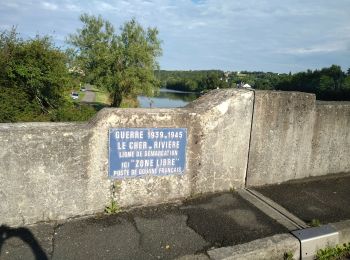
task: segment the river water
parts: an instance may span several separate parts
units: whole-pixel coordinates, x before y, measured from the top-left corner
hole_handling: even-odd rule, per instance
[[[199,94],[190,92],[185,92],[167,89],[161,88],[158,95],[154,97],[138,96],[138,98],[137,98],[141,108],[165,108],[184,107],[190,102],[194,100],[199,97]]]

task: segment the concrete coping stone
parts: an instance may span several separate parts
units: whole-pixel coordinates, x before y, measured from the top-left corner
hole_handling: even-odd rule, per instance
[[[259,259],[263,260],[264,259],[283,259],[284,253],[290,253],[293,255],[293,259],[300,259],[300,243],[298,239],[291,234],[285,233],[259,239],[243,244],[227,247],[218,248],[210,250],[207,252],[210,258],[216,260],[234,260],[232,259],[238,260],[249,259],[253,260]],[[350,242],[350,220],[333,223],[328,224],[335,229],[338,233],[339,244],[348,243]]]
[[[316,100],[316,105],[322,105],[327,106],[325,105],[340,106],[350,106],[350,101],[328,101]]]
[[[62,129],[75,128],[83,128],[85,127],[87,123],[85,122],[26,122],[24,123],[0,123],[0,130],[2,131],[6,131],[6,130],[10,131],[27,129],[50,128]]]

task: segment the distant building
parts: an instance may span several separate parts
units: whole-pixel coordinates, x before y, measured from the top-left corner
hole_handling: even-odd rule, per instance
[[[242,88],[251,89],[252,87],[248,84],[247,83],[243,85]]]
[[[252,88],[249,84],[248,84],[242,81],[243,82],[238,83],[237,86],[239,88],[253,89]]]

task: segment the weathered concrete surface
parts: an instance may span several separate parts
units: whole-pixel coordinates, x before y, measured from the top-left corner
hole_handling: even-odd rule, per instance
[[[313,176],[350,172],[350,102],[316,102],[313,94],[294,92],[256,91],[251,140],[247,177],[247,186],[253,186],[276,183],[280,183],[285,181]]]
[[[207,251],[211,259],[216,260],[257,260],[255,259],[264,260],[277,260],[284,259],[284,253],[290,253],[293,255],[293,259],[300,259],[300,244],[297,238],[290,234],[279,234],[273,236],[260,239],[247,243],[238,245],[231,247],[225,247],[211,250]]]
[[[193,194],[201,193],[222,191],[226,191],[232,188],[244,188],[248,154],[252,113],[254,98],[254,92],[247,90],[234,90],[230,89],[225,91],[214,91],[209,95],[205,95],[186,106],[193,109],[198,115],[197,119],[198,123],[197,138],[196,142],[200,149],[196,160],[196,164],[192,167],[197,170],[194,175],[194,179]]]
[[[176,127],[187,128],[188,134],[187,145],[186,168],[185,174],[181,176],[176,175],[161,177],[147,177],[115,181],[115,197],[121,207],[129,207],[151,205],[182,199],[196,194],[221,191],[226,191],[232,188],[244,186],[249,140],[253,93],[245,90],[228,90],[224,91],[216,91],[199,99],[186,108],[178,109],[103,109],[91,123],[93,135],[91,139],[91,145],[92,171],[97,179],[107,175],[108,169],[108,128],[125,127],[129,128],[138,127]]]
[[[348,243],[350,242],[350,220],[346,220],[346,221],[337,222],[329,224],[337,231],[338,231],[339,237],[339,244]]]
[[[253,93],[245,90],[225,90],[212,92],[187,108],[177,109],[104,109],[90,122],[86,124],[46,123],[0,124],[0,212],[0,223],[12,225],[29,224],[41,221],[56,220],[103,211],[104,207],[110,203],[113,193],[119,206],[130,207],[152,205],[186,198],[195,194],[227,190],[231,188],[244,186],[248,149],[253,98]],[[188,129],[186,165],[185,174],[181,176],[149,177],[130,179],[113,182],[108,179],[108,130],[113,127],[179,127]]]
[[[125,207],[142,206],[155,204],[183,198],[190,196],[192,164],[196,157],[194,142],[195,134],[193,128],[190,123],[195,115],[184,109],[102,109],[90,124],[93,135],[91,139],[91,143],[92,173],[98,178],[107,178],[108,172],[108,134],[109,128],[114,128],[121,127],[125,128],[142,127],[180,127],[188,129],[187,152],[186,172],[183,176],[175,175],[160,177],[148,176],[140,178],[127,179],[115,181],[115,198],[120,206]],[[97,189],[94,196],[99,196]]]
[[[310,176],[316,176],[337,173],[350,172],[350,102],[316,102],[316,113],[315,124],[313,130],[312,147],[310,161],[306,171],[308,172]]]
[[[253,186],[287,181],[287,180],[300,178],[308,176],[306,169],[310,160],[311,148],[311,142],[313,135],[313,129],[315,113],[315,95],[311,94],[295,92],[255,91],[255,100],[250,150],[249,155],[249,162],[247,176],[247,186]]]
[[[181,109],[102,109],[94,119],[85,124],[65,123],[42,123],[0,124],[0,223],[11,225],[30,224],[42,221],[57,220],[100,212],[115,198],[120,207],[134,207],[151,205],[184,199],[198,194],[225,191],[236,188],[274,183],[316,175],[331,174],[350,171],[350,106],[349,102],[316,104],[314,95],[305,93],[258,91],[230,89],[213,91]],[[187,128],[186,170],[184,175],[175,175],[160,177],[151,176],[112,182],[108,177],[108,130],[115,127],[153,127],[176,127]]]
[[[47,123],[29,123],[25,124],[0,124],[0,223],[11,225],[27,224],[58,219],[64,219],[73,216],[89,214],[104,206],[101,200],[106,193],[99,185],[94,185],[94,191],[100,195],[93,200],[88,201],[91,179],[88,171],[89,159],[89,144],[90,136],[88,131],[83,125],[62,123],[57,124]]]
[[[309,224],[314,219],[318,220],[323,224],[350,219],[350,175],[329,175],[327,176],[315,177],[287,182],[277,185],[271,185],[253,188],[268,197],[285,208],[290,212]]]

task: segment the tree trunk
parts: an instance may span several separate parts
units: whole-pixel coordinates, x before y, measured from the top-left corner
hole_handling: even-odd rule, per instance
[[[115,91],[113,95],[113,100],[111,106],[114,107],[120,107],[123,97],[122,98],[122,93],[119,91]]]

